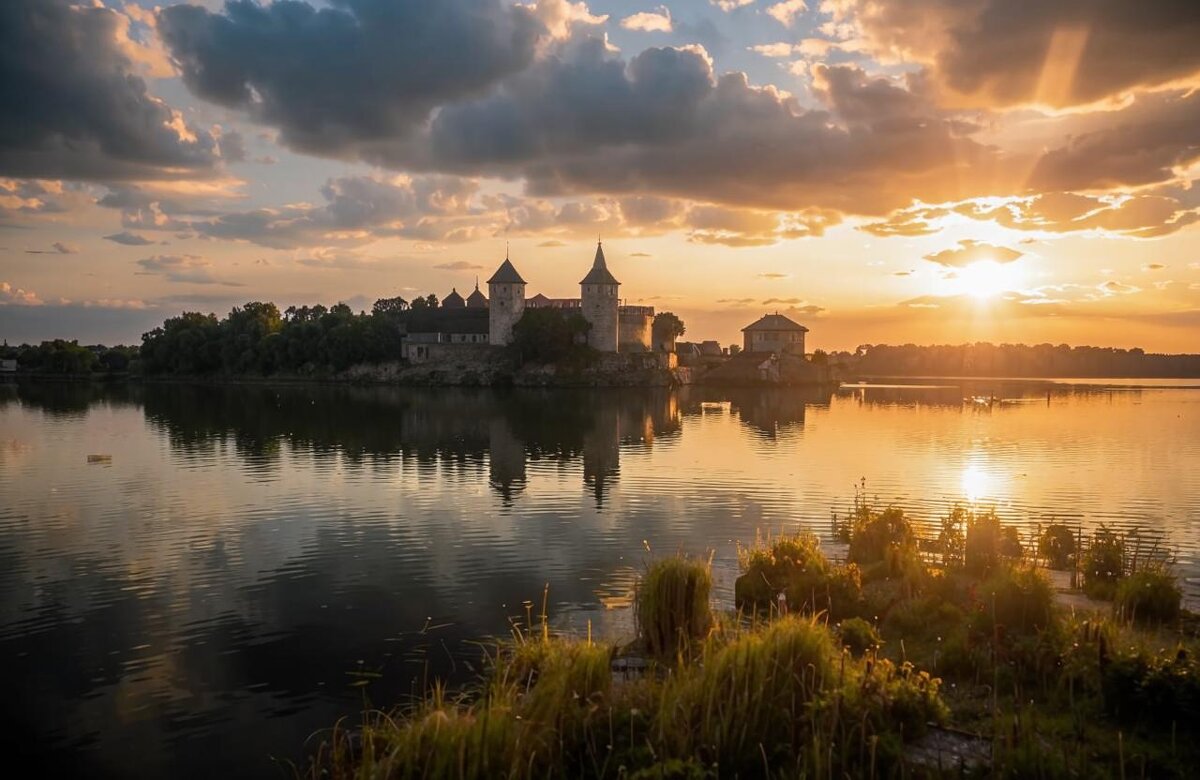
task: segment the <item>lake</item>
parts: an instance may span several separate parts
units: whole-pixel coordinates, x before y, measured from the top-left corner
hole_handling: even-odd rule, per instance
[[[933,524],[957,501],[987,504],[1031,534],[1050,520],[1136,529],[1173,550],[1192,605],[1200,604],[1200,390],[1162,381],[1122,385],[922,379],[859,385],[831,392],[732,390],[542,392],[325,386],[0,385],[0,653],[5,669],[4,734],[48,774],[87,772],[90,776],[256,776],[286,773],[285,761],[302,761],[308,736],[369,703],[389,707],[439,676],[467,680],[479,670],[480,640],[505,635],[545,598],[555,627],[618,637],[630,633],[629,601],[636,575],[650,554],[712,552],[720,602],[730,606],[738,540],[751,543],[757,534],[805,527],[829,538],[831,511],[845,511],[858,491]]]

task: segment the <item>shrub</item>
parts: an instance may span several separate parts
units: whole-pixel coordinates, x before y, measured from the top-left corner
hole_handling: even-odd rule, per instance
[[[712,581],[709,564],[679,555],[657,561],[650,565],[638,589],[635,603],[637,623],[648,652],[653,655],[666,656],[681,652],[690,642],[703,638],[711,627],[711,613],[709,603]]]
[[[817,538],[811,534],[797,534],[777,538],[768,544],[740,551],[739,556],[743,573],[735,582],[735,601],[739,609],[764,610],[776,604],[780,594],[786,594],[788,609],[810,614],[825,611],[833,621],[858,614],[862,605],[861,573],[856,565],[833,566],[820,550]]]
[[[1115,593],[1115,603],[1118,613],[1132,620],[1145,623],[1160,623],[1172,621],[1179,616],[1182,594],[1174,576],[1164,569],[1139,571],[1119,581]]]
[[[915,539],[910,521],[899,508],[889,507],[881,512],[877,512],[866,506],[865,511],[857,512],[850,525],[848,560],[861,565],[866,565],[895,560],[896,549],[915,549]]]
[[[1081,567],[1084,580],[1083,589],[1090,597],[1108,600],[1115,598],[1117,584],[1124,571],[1124,542],[1112,531],[1102,526],[1094,534],[1090,545],[1084,554]]]
[[[1052,569],[1063,570],[1069,568],[1072,560],[1076,553],[1076,544],[1074,535],[1070,528],[1064,524],[1058,523],[1050,523],[1043,532],[1038,541],[1038,554]]]
[[[1016,528],[1003,526],[993,508],[985,512],[968,511],[966,521],[966,531],[964,555],[964,564],[968,571],[979,574],[985,574],[993,570],[1006,558],[1019,558],[1022,553],[1022,548]]]
[[[1128,722],[1164,727],[1173,725],[1185,733],[1200,734],[1200,665],[1183,649],[1170,653],[1149,654],[1144,652],[1120,654],[1103,665],[1101,682],[1105,708],[1112,714]]]
[[[1029,634],[1051,627],[1054,617],[1054,591],[1048,580],[1040,571],[1031,568],[1001,569],[980,586],[981,599],[972,625],[977,631],[991,634],[1000,626],[1006,633]]]
[[[838,636],[843,646],[847,647],[855,655],[861,655],[867,651],[882,645],[882,640],[875,628],[868,622],[861,618],[851,618],[842,621],[838,627]]]

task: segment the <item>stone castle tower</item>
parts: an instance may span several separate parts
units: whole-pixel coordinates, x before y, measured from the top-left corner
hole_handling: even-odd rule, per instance
[[[601,244],[599,240],[592,268],[581,282],[581,305],[582,315],[592,326],[588,336],[588,343],[597,350],[605,352],[616,352],[618,348],[618,312],[619,308],[618,289],[620,284],[607,268]]]
[[[494,345],[508,345],[512,337],[512,327],[520,319],[525,307],[525,291],[526,283],[506,256],[505,260],[488,281],[489,299],[489,342]]]

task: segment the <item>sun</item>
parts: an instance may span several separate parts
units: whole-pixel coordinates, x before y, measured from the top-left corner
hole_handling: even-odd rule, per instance
[[[950,282],[957,292],[969,295],[980,300],[987,300],[1000,294],[1020,287],[1026,276],[1025,271],[1015,263],[1000,263],[990,260],[980,260],[957,270]]]

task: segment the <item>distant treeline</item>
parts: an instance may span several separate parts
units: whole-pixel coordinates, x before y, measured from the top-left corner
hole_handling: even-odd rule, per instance
[[[377,301],[371,313],[356,313],[347,305],[290,307],[281,313],[274,303],[252,302],[235,308],[222,320],[213,315],[190,312],[166,320],[162,326],[144,334],[140,353],[143,372],[149,375],[164,374],[193,375],[227,374],[236,375],[267,375],[281,372],[305,374],[344,370],[359,363],[377,363],[401,358],[401,331],[398,324],[409,308],[392,305],[393,298]]]
[[[42,342],[37,345],[6,346],[0,347],[0,359],[17,361],[18,368],[24,372],[67,375],[84,375],[96,373],[123,373],[129,370],[138,359],[139,347],[129,346],[79,345],[76,341],[56,340]]]
[[[1200,377],[1200,354],[1152,354],[1138,348],[1128,350],[1085,346],[1004,344],[998,345],[981,342],[972,344],[920,346],[912,344],[898,345],[863,345],[853,353],[836,353],[831,357],[853,373],[868,376],[968,376],[991,377],[1115,377],[1176,378]]]

